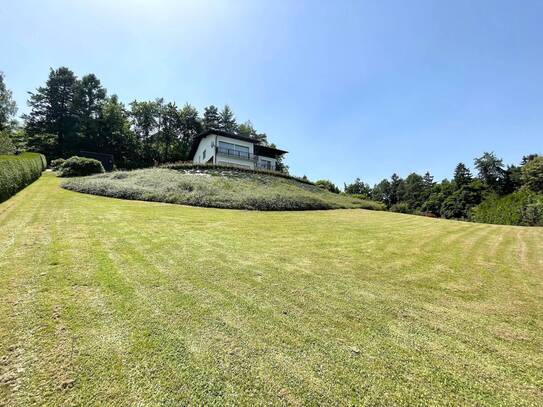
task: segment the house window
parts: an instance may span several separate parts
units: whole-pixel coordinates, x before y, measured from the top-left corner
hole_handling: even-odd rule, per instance
[[[245,158],[249,158],[250,154],[249,147],[239,145],[227,142],[219,141],[218,152],[224,154],[231,156],[235,156]]]
[[[261,158],[260,167],[264,169],[271,170],[272,168],[272,162],[270,160],[262,159]]]

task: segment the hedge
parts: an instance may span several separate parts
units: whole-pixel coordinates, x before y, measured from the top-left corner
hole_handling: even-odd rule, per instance
[[[502,197],[492,195],[488,197],[479,205],[471,209],[470,214],[470,220],[477,222],[508,225],[543,226],[543,195],[534,193],[526,190],[521,190]]]
[[[62,162],[57,171],[58,175],[61,177],[71,177],[86,176],[95,174],[104,173],[105,171],[101,162],[95,159],[83,157],[73,156],[68,159]],[[58,159],[54,161],[58,163]]]
[[[211,171],[215,170],[218,171],[241,172],[246,173],[270,175],[287,179],[292,179],[305,184],[314,185],[314,183],[303,177],[298,177],[290,175],[289,174],[275,171],[259,169],[254,169],[232,166],[209,164],[195,163],[188,161],[190,162],[180,162],[164,164],[159,167],[163,168],[177,170],[200,170]]]
[[[3,202],[28,185],[40,177],[41,173],[46,168],[47,164],[45,157],[41,154],[37,153],[25,153],[18,155],[0,155],[0,202]]]

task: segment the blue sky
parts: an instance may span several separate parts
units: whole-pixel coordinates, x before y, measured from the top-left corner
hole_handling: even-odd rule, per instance
[[[543,151],[543,1],[458,0],[450,1],[392,0],[319,2],[315,1],[163,1],[126,0],[30,1],[20,0],[0,5],[0,66],[22,112],[26,111],[27,92],[44,83],[50,67],[68,66],[78,74],[95,73],[110,93],[116,93],[125,102],[163,97],[180,105],[188,101],[200,109],[209,104],[232,106],[239,121],[249,119],[280,147],[291,151],[287,158],[292,173],[316,179],[328,178],[341,185],[358,177],[372,184],[396,172],[405,177],[410,171],[423,172],[430,170],[437,179],[450,176],[457,161],[472,163],[472,159],[486,151],[494,151],[508,163],[517,163],[524,154]]]

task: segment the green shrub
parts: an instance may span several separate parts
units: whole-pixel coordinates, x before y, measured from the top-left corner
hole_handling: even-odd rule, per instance
[[[525,186],[531,190],[538,193],[543,193],[543,156],[537,156],[524,165],[522,169],[522,181]]]
[[[470,210],[469,219],[476,222],[509,225],[527,225],[529,226],[540,225],[543,220],[541,215],[543,203],[543,196],[527,191],[518,191],[502,197],[494,195],[489,196],[480,204]]]
[[[64,177],[69,177],[86,176],[105,172],[105,171],[100,161],[94,159],[88,158],[83,157],[73,156],[62,163],[58,171],[59,176]]]
[[[408,214],[412,214],[413,212],[407,203],[403,202],[399,202],[391,206],[390,211],[393,212]]]
[[[20,155],[0,155],[0,202],[4,201],[40,177],[41,173],[46,167],[45,157],[37,153],[24,153]]]
[[[15,147],[7,131],[0,131],[0,154],[13,154],[15,151]]]
[[[50,168],[55,171],[56,171],[60,170],[61,166],[65,163],[66,160],[62,158],[58,158],[53,160],[50,162]]]

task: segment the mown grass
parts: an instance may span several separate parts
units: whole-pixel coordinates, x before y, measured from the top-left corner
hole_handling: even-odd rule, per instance
[[[543,404],[543,229],[465,223],[384,212],[354,210],[291,212],[234,211],[112,199],[76,193],[59,188],[59,180],[49,173],[0,206],[0,405],[301,405],[539,405]]]
[[[376,202],[363,200],[345,195],[333,194],[314,185],[263,173],[248,173],[231,169],[176,170],[159,168],[119,172],[73,179],[63,183],[63,187],[74,191],[117,198],[161,202],[220,208],[262,210],[297,210],[320,209],[358,208],[384,210],[383,205]]]

